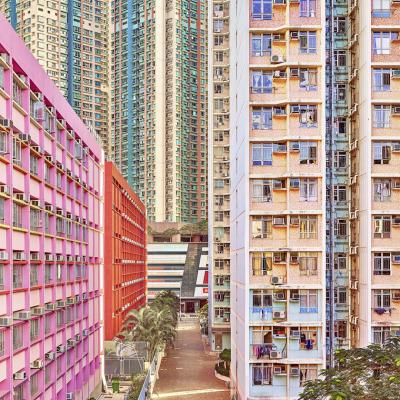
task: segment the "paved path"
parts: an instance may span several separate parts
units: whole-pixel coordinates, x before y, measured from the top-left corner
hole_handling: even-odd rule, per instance
[[[204,352],[199,326],[197,322],[181,323],[178,327],[178,334],[175,344],[175,349],[169,349],[160,366],[159,377],[152,395],[153,400],[229,400],[229,391],[225,383],[215,378],[214,371],[214,366],[216,361],[216,357],[208,355]]]

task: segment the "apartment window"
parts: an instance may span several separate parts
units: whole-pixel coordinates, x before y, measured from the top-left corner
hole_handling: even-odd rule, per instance
[[[309,178],[307,179],[301,179],[300,182],[300,201],[305,202],[313,202],[317,201],[317,179],[313,179]]]
[[[373,69],[373,87],[375,91],[390,91],[391,79],[391,70],[389,69]]]
[[[49,284],[51,283],[53,279],[52,274],[52,264],[45,264],[45,284]]]
[[[4,265],[2,264],[0,264],[0,290],[4,290]]]
[[[57,188],[61,189],[62,187],[62,173],[58,171],[57,170],[56,179]]]
[[[30,322],[30,339],[31,341],[35,341],[39,336],[39,319],[35,318],[37,319],[32,319]]]
[[[252,272],[253,276],[264,276],[272,274],[272,257],[271,253],[268,253],[256,252],[252,254]]]
[[[299,8],[300,13],[300,17],[315,17],[316,15],[316,0],[300,0],[300,10]]]
[[[23,345],[23,325],[21,324],[17,325],[14,325],[13,328],[13,349],[14,351],[20,349]]]
[[[64,312],[61,310],[60,310],[56,312],[56,323],[58,327],[63,325],[64,323]]]
[[[0,88],[3,89],[4,89],[4,67],[2,66],[0,66]]]
[[[317,51],[317,36],[316,32],[308,31],[300,31],[299,34],[299,45],[300,53],[315,54]]]
[[[272,238],[272,217],[264,216],[260,216],[262,217],[255,217],[252,221],[252,237],[255,238]]]
[[[214,20],[213,25],[213,32],[218,33],[220,33],[223,29],[224,25],[224,21],[222,20]]]
[[[267,143],[265,144],[253,144],[252,147],[252,164],[255,166],[269,165],[270,167],[272,164],[272,155],[273,147],[272,143]]]
[[[346,50],[334,50],[334,56],[335,66],[338,67],[346,67],[347,65],[347,61]]]
[[[22,226],[22,206],[16,203],[13,203],[13,226],[21,228]]]
[[[23,267],[20,265],[13,265],[13,288],[15,289],[22,288],[23,284]]]
[[[52,324],[52,319],[51,315],[47,315],[46,314],[44,323],[45,325],[45,329],[44,327],[45,333],[46,335],[50,333],[51,332],[53,327]]]
[[[318,369],[316,365],[301,365],[300,368],[300,386],[304,386],[307,381],[312,381],[317,379],[318,375]]]
[[[374,308],[390,308],[391,306],[391,294],[389,289],[379,289],[377,290],[373,290]]]
[[[377,128],[389,128],[390,126],[390,119],[391,109],[389,105],[375,105],[373,110],[374,114],[374,127]]]
[[[343,34],[346,33],[346,17],[334,17],[334,32],[339,34]]]
[[[273,0],[253,0],[252,3],[252,19],[255,20],[271,20],[273,15],[272,10]]]
[[[391,216],[374,216],[374,238],[390,238],[391,236]]]
[[[373,152],[374,164],[389,164],[391,157],[391,143],[375,142],[373,144]]]
[[[345,185],[335,185],[334,188],[334,201],[337,202],[346,202],[347,200],[347,189]]]
[[[272,307],[272,291],[264,290],[253,290],[252,299],[253,303],[253,307]]]
[[[317,159],[317,143],[315,142],[300,142],[300,164],[312,164],[316,163]]]
[[[318,90],[317,89],[317,78],[318,74],[317,70],[311,69],[305,69],[301,68],[299,72],[299,84],[300,88],[310,91]]]
[[[13,400],[25,400],[24,390],[24,386],[25,385],[21,384],[20,385],[14,388],[13,393],[14,391]]]
[[[214,54],[214,61],[217,62],[223,62],[224,58],[224,52],[222,51],[216,51]],[[221,93],[222,89],[222,87],[219,83],[217,87],[217,85],[214,85],[214,93]]]
[[[0,132],[0,154],[4,154],[7,153],[7,142],[8,136],[6,132]]]
[[[345,219],[337,219],[335,222],[335,236],[342,239],[345,238],[347,238],[347,220]]]
[[[334,293],[334,300],[335,304],[346,305],[347,303],[347,288],[345,287],[336,287]]]
[[[30,209],[30,225],[31,229],[36,230],[41,227],[41,212],[38,210],[34,209]]]
[[[23,90],[14,79],[13,84],[13,100],[17,103],[22,106]]]
[[[374,179],[373,183],[374,197],[374,201],[381,202],[391,201],[391,180],[389,179]]]
[[[300,299],[300,313],[317,313],[318,311],[318,294],[317,290],[301,290],[299,291]]]
[[[0,357],[3,357],[5,354],[5,339],[4,330],[2,331],[0,331]]]
[[[337,270],[345,270],[347,267],[347,259],[346,254],[342,253],[339,253],[335,255],[334,260],[334,269]]]
[[[264,364],[253,364],[252,367],[252,371],[253,385],[258,386],[272,385],[272,365]]]
[[[36,394],[37,394],[39,388],[38,383],[38,378],[39,374],[37,373],[33,375],[31,375],[30,380],[30,392],[32,397]]]
[[[301,328],[300,330],[300,334],[299,349],[302,350],[316,350],[318,347],[318,333],[316,329],[310,328]]]
[[[223,43],[223,36],[214,36],[214,46],[221,46]]]
[[[257,109],[253,109],[252,112],[252,129],[257,130],[267,130],[272,129],[272,108],[261,108]]]
[[[377,252],[373,254],[373,263],[374,272],[373,270],[374,275],[390,275],[391,273],[391,254],[387,252]]]
[[[30,157],[30,172],[35,175],[38,175],[38,158],[31,154]]]
[[[64,220],[61,218],[57,217],[56,220],[56,231],[58,235],[60,235],[64,233]]]
[[[4,223],[5,219],[5,210],[4,208],[5,204],[5,200],[2,198],[0,198],[0,223]]]
[[[255,56],[262,56],[269,55],[271,54],[272,44],[271,35],[269,34],[261,34],[257,35],[252,35],[252,55]]]
[[[391,335],[391,328],[389,327],[372,327],[372,340],[374,344],[377,344],[382,345],[388,340]]]
[[[317,106],[313,105],[301,105],[299,108],[299,117],[300,127],[315,127],[317,124]]]
[[[386,18],[390,17],[391,12],[390,10],[392,1],[390,0],[373,0],[372,7],[372,15],[373,17],[382,18]]]
[[[272,202],[272,180],[255,180],[253,181],[252,190],[252,198],[253,202]]]
[[[218,308],[218,307],[214,309],[214,314],[215,318],[220,319],[218,318],[223,318],[225,313],[225,309],[223,308]]]
[[[16,164],[21,166],[22,164],[22,160],[21,153],[22,155],[21,146],[21,142],[15,138],[13,138],[13,162]]]
[[[347,88],[345,84],[336,84],[334,88],[334,102],[341,101],[345,101],[347,96]]]
[[[272,72],[254,71],[253,70],[251,78],[252,82],[252,92],[255,93],[272,93]]]
[[[222,179],[215,179],[214,182],[214,187],[217,189],[223,189],[225,184],[224,185],[224,180]]]
[[[31,287],[36,286],[39,284],[39,269],[38,265],[36,265],[32,264],[31,266],[30,264],[30,285]]]
[[[315,216],[301,216],[300,219],[300,239],[316,239],[317,237],[317,217]]]
[[[214,221],[217,222],[222,222],[224,219],[224,212],[222,211],[215,211],[214,214]]]
[[[44,180],[48,183],[50,183],[50,167],[46,162],[44,165]]]
[[[334,167],[337,169],[346,169],[347,167],[347,155],[346,151],[336,151],[335,154],[334,163]]]
[[[391,50],[391,41],[397,39],[398,35],[396,32],[373,32],[373,53],[377,55],[379,55],[390,54]]]
[[[317,257],[308,253],[303,253],[299,254],[299,271],[301,276],[316,275],[317,275],[318,271],[317,270]]]
[[[334,125],[336,133],[336,134],[341,135],[345,135],[347,131],[347,123],[346,118],[341,117],[337,117],[334,121]]]

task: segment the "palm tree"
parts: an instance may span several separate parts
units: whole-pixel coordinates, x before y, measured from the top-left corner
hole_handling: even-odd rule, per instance
[[[175,327],[177,324],[178,316],[180,305],[180,300],[178,296],[173,292],[169,290],[165,290],[158,293],[157,295],[151,304],[151,307],[161,310],[167,306],[172,317],[174,325]]]

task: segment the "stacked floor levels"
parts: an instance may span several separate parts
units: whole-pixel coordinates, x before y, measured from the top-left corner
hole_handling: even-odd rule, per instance
[[[67,398],[86,399],[100,382],[100,356],[102,349],[101,324],[102,250],[103,236],[101,231],[103,222],[102,197],[102,149],[2,15],[0,15],[0,188],[0,398],[5,399],[63,399]]]

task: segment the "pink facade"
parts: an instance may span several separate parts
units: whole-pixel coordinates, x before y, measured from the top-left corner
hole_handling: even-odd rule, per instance
[[[102,245],[102,167],[103,157],[100,145],[96,141],[2,15],[0,14],[0,288],[0,399],[86,399],[100,382],[101,325]]]

